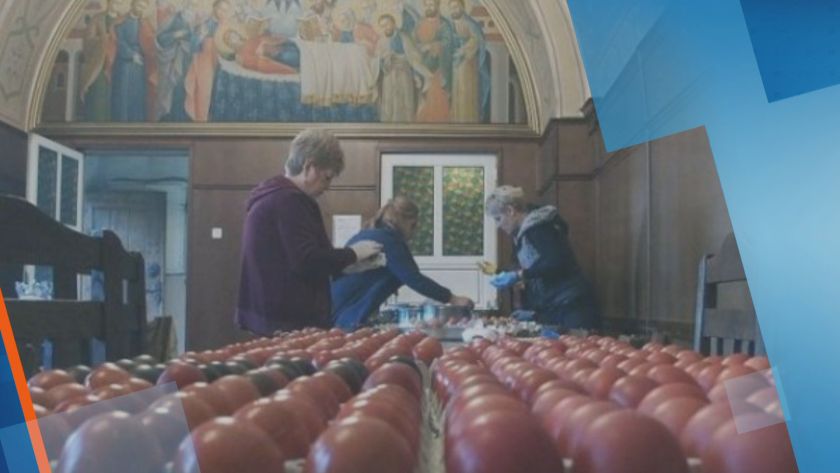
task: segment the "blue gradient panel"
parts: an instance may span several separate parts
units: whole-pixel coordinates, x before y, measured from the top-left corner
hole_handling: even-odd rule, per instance
[[[6,454],[6,460],[9,473],[37,473],[39,469],[34,453],[27,424],[23,423],[8,427],[0,430],[0,442]]]
[[[749,283],[768,354],[785,397],[784,412],[800,471],[820,473],[840,470],[836,444],[840,434],[840,407],[836,394],[840,388],[840,373],[833,366],[840,357],[840,203],[840,87],[831,87],[769,103],[740,0],[707,0],[699,3],[680,0],[569,0],[571,15],[608,151],[702,126],[706,129]],[[825,23],[823,18],[808,18],[804,12],[820,17],[818,8],[788,15],[798,27]],[[653,20],[639,12],[661,13]]]
[[[9,470],[5,457],[3,448],[1,444],[0,445],[0,473],[10,473]]]
[[[39,471],[19,396],[15,385],[5,346],[0,353],[0,442],[2,446],[0,457],[3,461],[0,465],[0,473],[7,472],[35,472]]]
[[[840,83],[840,8],[837,0],[740,0],[767,97],[771,102],[814,91]]]

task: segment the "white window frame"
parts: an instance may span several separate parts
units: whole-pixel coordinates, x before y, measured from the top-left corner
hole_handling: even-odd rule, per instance
[[[77,206],[76,225],[63,225],[78,232],[82,232],[83,225],[84,165],[84,154],[78,151],[36,134],[30,134],[28,147],[26,199],[37,207],[39,162],[39,150],[43,148],[56,152],[58,157],[55,194],[56,198],[55,209],[55,214],[49,216],[61,223],[61,202],[62,164],[64,159],[72,159],[78,162],[77,185],[77,193],[76,200]],[[36,275],[35,266],[31,265],[25,265],[23,279],[28,282],[34,281]],[[82,277],[79,275],[77,285],[79,298],[82,294]]]
[[[383,153],[381,161],[381,206],[393,197],[393,172],[395,167],[434,167],[434,235],[433,256],[415,256],[415,260],[422,272],[438,270],[461,270],[465,272],[465,277],[478,277],[479,292],[475,307],[486,309],[497,309],[497,292],[489,282],[491,278],[481,273],[477,265],[478,261],[487,261],[497,265],[497,231],[494,219],[483,214],[483,255],[471,256],[443,256],[443,167],[480,167],[484,169],[484,188],[485,198],[490,195],[497,185],[498,167],[498,155],[487,153]],[[400,296],[391,299],[388,303],[396,303]],[[401,292],[410,290],[404,287]]]
[[[29,202],[37,205],[39,152],[40,148],[45,148],[58,153],[56,188],[56,214],[51,216],[60,222],[61,210],[62,161],[66,158],[76,160],[78,164],[77,199],[77,212],[76,225],[65,225],[68,227],[80,232],[82,231],[84,172],[84,154],[78,151],[57,143],[39,135],[31,134],[29,140],[26,197]]]

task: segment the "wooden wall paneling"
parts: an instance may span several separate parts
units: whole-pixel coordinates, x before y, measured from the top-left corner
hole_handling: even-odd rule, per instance
[[[556,173],[562,176],[567,175],[585,176],[589,175],[597,168],[598,162],[587,126],[583,121],[557,121],[557,138],[555,155],[556,165]]]
[[[238,292],[241,238],[249,190],[199,189],[191,191],[189,219],[189,255],[188,260],[186,350],[214,349],[250,338],[234,326],[233,319]],[[211,239],[211,230],[215,226],[223,229],[223,239]]]
[[[377,148],[377,141],[373,140],[341,140],[341,144],[345,154],[345,168],[342,174],[332,182],[332,187],[351,186],[372,186],[378,188],[380,177],[379,154]]]
[[[510,185],[523,188],[528,199],[535,199],[539,184],[537,169],[539,162],[538,158],[539,148],[536,143],[511,141],[503,144],[501,150],[498,179],[500,185]]]
[[[594,283],[596,276],[596,263],[595,252],[596,246],[594,213],[595,209],[595,186],[592,180],[561,180],[556,183],[555,190],[555,203],[561,215],[570,226],[570,240],[578,261],[590,282]]]
[[[596,287],[604,317],[616,318],[647,319],[650,305],[648,291],[649,278],[648,271],[649,238],[648,225],[649,211],[648,152],[646,146],[637,146],[624,151],[608,169],[598,176],[597,191],[598,228],[597,233]]]
[[[541,188],[536,195],[535,203],[542,205],[552,205],[556,206],[558,201],[558,191],[557,187],[559,182],[555,179],[549,179]]]
[[[25,133],[0,122],[0,193],[13,195],[25,198],[26,192],[28,140]],[[23,269],[22,265],[0,265],[0,291],[6,297],[16,297],[15,281],[20,281]]]
[[[539,159],[537,170],[537,198],[542,199],[552,194],[554,181],[558,168],[557,150],[559,146],[558,139],[559,128],[556,122],[551,122],[548,126],[541,142],[538,155]]]
[[[594,163],[596,167],[601,167],[608,161],[611,156],[621,150],[616,150],[612,152],[607,152],[601,128],[598,126],[593,130],[589,131],[590,142],[595,160]]]
[[[27,135],[21,131],[0,123],[0,193],[7,193],[19,196],[25,196],[28,143]]]
[[[372,218],[380,207],[380,197],[379,193],[375,187],[363,188],[353,188],[337,187],[335,186],[324,193],[318,200],[319,205],[321,209],[325,227],[328,235],[332,238],[332,216],[344,214],[361,214],[363,223]]]
[[[252,186],[274,175],[282,173],[288,153],[289,140],[250,139],[248,140],[199,140],[194,143],[192,153],[191,181],[193,185],[203,186],[212,185],[241,186]]]
[[[708,138],[703,127],[651,141],[651,288],[652,296],[651,317],[655,319],[688,322],[693,322],[698,261],[702,255],[717,251],[727,234],[733,231]]]

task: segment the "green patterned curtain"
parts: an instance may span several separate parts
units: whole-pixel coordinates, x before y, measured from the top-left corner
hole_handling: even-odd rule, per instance
[[[426,167],[400,166],[393,169],[393,196],[403,196],[413,201],[419,207],[418,230],[414,238],[409,242],[409,246],[414,256],[434,256],[434,167]]]
[[[443,172],[443,256],[482,256],[484,251],[483,218],[484,196],[484,169],[480,167],[444,167]]]

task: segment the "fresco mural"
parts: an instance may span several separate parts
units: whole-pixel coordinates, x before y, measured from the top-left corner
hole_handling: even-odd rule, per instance
[[[62,49],[77,52],[75,95],[67,121],[180,123],[191,122],[352,122],[421,123],[508,123],[507,113],[491,113],[492,93],[509,94],[507,77],[490,74],[492,60],[511,61],[500,32],[479,0],[91,0]]]

